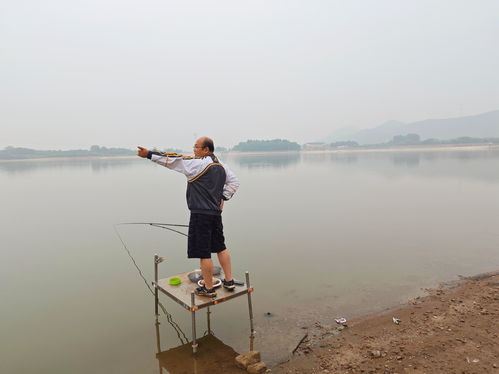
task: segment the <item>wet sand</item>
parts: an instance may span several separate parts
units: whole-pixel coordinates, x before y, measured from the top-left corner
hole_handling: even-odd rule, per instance
[[[272,367],[272,373],[386,373],[394,374],[453,373],[499,373],[499,271],[463,279],[460,281],[427,290],[428,295],[411,300],[405,306],[392,309],[373,315],[362,317],[348,322],[348,327],[322,325],[318,323],[304,330],[305,339],[297,348],[291,361]],[[394,323],[393,316],[401,320],[399,324]]]

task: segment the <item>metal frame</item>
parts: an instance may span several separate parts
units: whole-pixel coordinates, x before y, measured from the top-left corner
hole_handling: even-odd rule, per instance
[[[158,267],[159,263],[163,262],[164,258],[154,254],[154,280],[152,284],[154,288],[155,310],[155,315],[156,323],[159,324],[159,291],[168,296],[191,313],[192,333],[192,344],[193,354],[196,354],[198,346],[196,332],[196,311],[207,307],[207,322],[208,334],[212,334],[211,325],[211,313],[210,306],[215,305],[246,294],[248,298],[248,308],[250,324],[250,350],[253,350],[253,344],[255,333],[253,319],[253,311],[251,294],[254,290],[250,285],[249,271],[245,271],[246,284],[246,288],[239,291],[233,291],[229,294],[225,293],[223,297],[205,300],[201,303],[196,304],[196,299],[193,290],[190,294],[190,302],[189,304],[164,288],[160,283],[165,283],[168,279],[158,279]]]

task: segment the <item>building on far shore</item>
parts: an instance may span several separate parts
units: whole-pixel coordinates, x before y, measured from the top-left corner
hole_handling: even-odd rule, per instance
[[[302,147],[303,150],[311,151],[312,150],[318,151],[321,150],[325,150],[329,149],[328,144],[320,142],[311,142],[309,143],[305,143]]]

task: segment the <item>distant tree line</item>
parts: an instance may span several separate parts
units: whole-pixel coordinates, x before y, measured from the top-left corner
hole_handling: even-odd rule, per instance
[[[94,145],[88,150],[36,150],[28,148],[16,147],[9,146],[0,151],[0,160],[28,159],[39,158],[50,158],[73,157],[87,157],[118,156],[135,155],[135,151],[123,148],[110,148]]]
[[[421,140],[419,134],[408,134],[406,135],[399,135],[393,137],[392,141],[384,144],[389,145],[441,145],[464,144],[484,144],[490,143],[495,144],[499,144],[499,138],[484,138],[464,137],[460,137],[448,140],[441,140],[432,138]]]
[[[404,146],[417,145],[437,145],[470,144],[499,144],[499,138],[484,138],[464,137],[460,137],[448,140],[442,140],[431,138],[422,140],[418,134],[408,134],[406,135],[400,135],[394,136],[392,140],[385,143],[361,145],[354,141],[340,141],[331,143],[327,146],[332,149],[343,148],[368,147]]]
[[[423,140],[420,144],[489,144],[487,143],[494,144],[499,144],[499,138],[484,138],[464,137],[454,138],[456,139],[446,140],[440,140],[432,138],[427,139]]]
[[[241,142],[232,148],[233,151],[246,152],[258,152],[281,151],[298,151],[302,148],[298,143],[283,139],[274,139],[272,140],[248,140],[244,142]]]
[[[392,141],[391,141],[385,144],[392,145],[416,145],[421,143],[420,136],[417,134],[409,134],[405,135],[398,135],[393,137]]]

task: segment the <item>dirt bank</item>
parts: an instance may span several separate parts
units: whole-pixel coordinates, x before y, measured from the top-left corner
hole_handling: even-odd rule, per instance
[[[322,326],[318,323],[310,329],[304,329],[304,334],[308,333],[307,338],[299,345],[292,360],[272,368],[272,373],[395,373],[403,374],[444,373],[499,373],[499,272],[465,279],[457,284],[444,286],[428,291],[428,296],[411,300],[406,306],[348,322],[349,327]],[[401,322],[397,324],[393,322],[393,317],[399,318]]]

